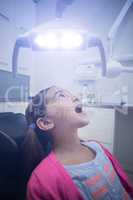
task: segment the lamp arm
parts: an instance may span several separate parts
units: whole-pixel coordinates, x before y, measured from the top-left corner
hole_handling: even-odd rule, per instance
[[[99,50],[101,60],[102,66],[102,76],[106,76],[107,67],[106,60],[106,56],[104,47],[102,42],[99,38],[95,37],[91,37],[89,40],[88,45],[88,47],[97,47]]]
[[[14,46],[12,58],[12,69],[13,77],[15,78],[17,74],[17,70],[18,66],[17,65],[19,53],[19,51],[21,47],[28,48],[30,47],[30,43],[27,37],[19,37],[16,41]]]

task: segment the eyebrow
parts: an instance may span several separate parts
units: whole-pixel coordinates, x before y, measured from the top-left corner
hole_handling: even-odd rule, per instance
[[[63,90],[59,90],[55,92],[53,98],[55,98],[58,93],[63,92]]]

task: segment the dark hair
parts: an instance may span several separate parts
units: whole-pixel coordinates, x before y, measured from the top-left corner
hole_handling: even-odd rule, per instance
[[[24,141],[22,145],[22,158],[24,166],[23,168],[25,180],[27,181],[28,180],[31,173],[35,167],[39,164],[41,160],[47,156],[50,152],[52,148],[52,135],[47,132],[43,131],[37,127],[36,122],[39,117],[45,117],[46,115],[46,96],[47,92],[51,87],[49,88],[44,89],[46,90],[41,90],[38,94],[33,97],[32,97],[31,101],[28,106],[26,110],[25,114],[27,121],[27,132]]]

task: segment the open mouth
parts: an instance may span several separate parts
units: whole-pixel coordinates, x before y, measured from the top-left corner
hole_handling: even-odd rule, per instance
[[[82,106],[83,105],[79,104],[75,107],[75,112],[78,113],[82,113]]]

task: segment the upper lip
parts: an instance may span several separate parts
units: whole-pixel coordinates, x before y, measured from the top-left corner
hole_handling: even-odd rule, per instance
[[[82,108],[82,104],[80,103],[75,106],[78,107]]]

